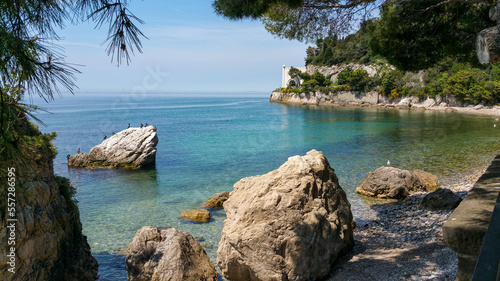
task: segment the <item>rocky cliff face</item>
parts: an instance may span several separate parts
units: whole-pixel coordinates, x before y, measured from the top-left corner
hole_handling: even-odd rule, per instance
[[[68,161],[68,166],[91,168],[100,167],[123,168],[140,168],[154,165],[155,163],[158,140],[156,129],[152,126],[148,126],[143,128],[129,128],[118,133],[106,139],[100,144],[92,148],[89,153],[79,153],[71,157]]]
[[[307,93],[290,93],[272,92],[270,98],[270,102],[306,105],[342,105],[357,104],[376,105],[382,103],[390,103],[390,100],[377,92],[369,92],[341,91],[343,92],[331,93],[323,93],[319,92]]]
[[[351,91],[344,91],[325,93],[320,92],[320,91],[308,93],[284,93],[277,91],[271,93],[270,98],[270,102],[289,104],[308,105],[331,105],[335,106],[342,105],[365,106],[378,106],[400,108],[419,108],[423,109],[433,107],[440,107],[445,108],[450,106],[455,107],[460,107],[465,106],[457,101],[456,98],[450,95],[443,98],[439,96],[434,99],[430,98],[426,99],[422,99],[416,96],[406,97],[400,97],[393,99],[391,99],[374,91],[369,92]]]
[[[34,281],[57,280],[97,280],[97,263],[90,253],[90,247],[82,231],[78,208],[72,197],[75,191],[67,179],[55,176],[53,172],[53,160],[55,156],[55,148],[49,143],[53,136],[40,134],[37,130],[30,130],[27,135],[19,140],[18,145],[23,153],[22,158],[8,159],[0,164],[2,170],[1,177],[2,185],[0,205],[0,250],[0,280],[27,280]],[[14,182],[10,190],[6,187],[8,182]],[[8,169],[9,173],[2,173]]]

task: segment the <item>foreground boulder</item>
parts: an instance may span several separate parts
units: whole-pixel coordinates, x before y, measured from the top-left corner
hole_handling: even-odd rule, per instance
[[[154,165],[155,163],[158,140],[156,129],[152,126],[148,126],[143,128],[129,128],[118,133],[106,139],[100,144],[92,148],[89,153],[79,153],[71,157],[68,161],[69,166],[89,168],[103,167],[118,168],[140,168]]]
[[[292,156],[280,168],[264,175],[245,178],[235,184],[229,198],[224,204],[227,218],[224,222],[221,239],[217,253],[217,261],[223,275],[229,280],[315,280],[327,277],[333,264],[340,255],[349,251],[353,247],[352,214],[345,193],[338,183],[338,179],[323,153],[313,150],[305,156]]]
[[[408,170],[404,170],[392,167],[381,167],[372,172],[368,173],[364,180],[355,190],[359,194],[374,197],[396,199],[402,199],[413,193],[426,191],[425,185],[418,177]]]
[[[462,199],[452,191],[448,189],[440,188],[433,192],[428,194],[422,199],[421,206],[426,209],[433,210],[445,210],[454,209],[461,203]]]
[[[217,281],[217,273],[207,254],[199,244],[189,233],[172,228],[164,230],[160,230],[153,227],[145,226],[138,231],[132,241],[128,248],[126,260],[127,268],[127,276],[129,281],[201,281],[199,280],[213,281]]]

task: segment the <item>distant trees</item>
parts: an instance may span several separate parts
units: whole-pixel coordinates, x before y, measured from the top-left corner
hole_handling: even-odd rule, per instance
[[[367,64],[380,57],[374,54],[369,47],[370,34],[375,26],[374,20],[368,20],[363,22],[359,31],[353,34],[349,35],[342,39],[339,39],[337,35],[316,40],[316,47],[309,47],[306,51],[306,57],[305,61],[306,65],[310,64],[315,65],[325,65],[327,66],[354,63]]]
[[[214,7],[216,12],[231,19],[258,18],[263,21],[267,30],[278,37],[316,43],[318,39],[330,37],[332,45],[341,36],[352,32],[354,28],[371,17],[380,8],[381,20],[377,22],[372,34],[371,48],[374,53],[382,55],[392,64],[404,69],[412,70],[423,69],[448,56],[458,56],[463,61],[471,61],[476,58],[472,54],[476,33],[492,23],[488,18],[488,12],[495,0],[325,0],[248,0],[243,2],[239,0],[214,0]],[[323,41],[318,43],[318,49],[327,57],[335,57],[336,53],[328,48],[322,48]],[[314,50],[310,49],[307,54],[314,54]]]

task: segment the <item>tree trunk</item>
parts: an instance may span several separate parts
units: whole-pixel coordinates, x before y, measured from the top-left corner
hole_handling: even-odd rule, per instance
[[[500,26],[493,26],[495,27],[488,28],[481,31],[478,35],[476,40],[476,44],[477,56],[480,63],[483,64],[500,62]]]
[[[498,25],[499,23],[500,25],[500,3],[498,3],[498,4],[490,9],[489,13],[489,17],[492,21],[496,21]]]

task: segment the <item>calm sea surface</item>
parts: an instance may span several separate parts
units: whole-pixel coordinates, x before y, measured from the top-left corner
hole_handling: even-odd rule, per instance
[[[500,126],[494,129],[495,118],[489,117],[437,112],[363,108],[340,108],[293,106],[268,103],[268,94],[189,95],[153,94],[143,96],[131,96],[127,94],[81,94],[57,99],[49,104],[38,104],[51,112],[37,114],[48,126],[40,126],[42,132],[58,132],[55,142],[59,153],[54,163],[56,174],[70,178],[76,188],[83,230],[99,263],[100,280],[126,280],[125,257],[121,252],[132,240],[135,232],[143,226],[174,227],[188,232],[198,238],[215,264],[217,246],[225,215],[222,210],[212,213],[213,219],[209,224],[191,223],[177,219],[182,209],[195,208],[215,193],[232,189],[233,184],[242,178],[266,173],[277,168],[293,155],[303,155],[313,148],[325,153],[352,205],[353,213],[358,222],[370,217],[370,202],[355,195],[354,190],[368,172],[380,167],[390,160],[393,166],[405,169],[423,169],[437,175],[444,184],[454,183],[473,169],[488,164],[500,150]],[[85,153],[102,141],[104,137],[127,128],[129,122],[134,128],[146,123],[156,126],[159,139],[156,169],[136,171],[104,169],[88,170],[67,168],[66,154],[74,155],[79,147]]]

